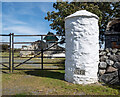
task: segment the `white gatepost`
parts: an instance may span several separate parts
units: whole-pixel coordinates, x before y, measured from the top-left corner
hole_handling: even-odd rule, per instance
[[[70,15],[65,18],[65,27],[66,47],[65,45],[66,53],[65,70],[65,79],[66,81],[78,84],[85,84],[96,83],[98,80],[97,74],[98,70],[99,58],[99,35],[98,16],[85,10],[81,10],[76,12],[75,13]]]

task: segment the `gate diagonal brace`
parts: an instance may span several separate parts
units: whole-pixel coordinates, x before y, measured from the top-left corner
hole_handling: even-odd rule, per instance
[[[34,58],[42,53],[41,52],[41,51],[33,57],[30,58],[21,63],[14,67],[15,68],[25,63],[33,58]],[[51,46],[49,48],[43,49],[43,52],[48,50],[58,44],[63,42],[63,39],[62,41],[55,43]]]
[[[3,66],[9,68],[9,67],[1,63],[0,64]]]

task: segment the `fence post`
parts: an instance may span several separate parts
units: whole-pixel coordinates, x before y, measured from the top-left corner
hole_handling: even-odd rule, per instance
[[[42,44],[43,40],[43,36],[41,36],[41,68],[43,71],[43,42]]]
[[[10,36],[9,39],[9,72],[11,72],[11,33],[8,35]]]
[[[12,65],[11,70],[13,73],[14,67],[14,33],[12,33]]]

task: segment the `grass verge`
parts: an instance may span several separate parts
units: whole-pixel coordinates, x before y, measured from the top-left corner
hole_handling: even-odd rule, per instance
[[[119,95],[120,97],[119,90],[120,88],[115,86],[113,87],[108,86],[104,86],[100,84],[81,85],[74,84],[66,82],[64,79],[64,70],[29,70],[17,71],[17,70],[13,72],[15,73],[9,74],[7,74],[3,73],[3,94],[6,95],[6,94],[13,95],[19,94],[32,95]]]

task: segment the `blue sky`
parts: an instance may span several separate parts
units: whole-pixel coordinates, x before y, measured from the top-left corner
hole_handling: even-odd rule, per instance
[[[52,23],[44,19],[45,16],[47,16],[47,12],[50,11],[50,12],[52,11],[56,11],[53,7],[53,2],[3,2],[2,5],[2,34],[8,34],[10,33],[19,34],[17,35],[22,34],[47,34],[49,30],[50,31],[55,33],[55,31],[51,30],[49,24]],[[32,37],[30,38],[16,38],[15,41],[35,41],[41,38],[37,37]],[[5,41],[7,40],[3,38],[2,40]],[[15,46],[18,47],[22,47],[20,46]]]
[[[3,26],[3,33],[7,33],[5,34],[12,32],[10,33],[21,34],[45,34],[49,31],[51,31],[49,24],[51,23],[44,19],[44,18],[47,14],[48,11],[50,11],[50,12],[54,10],[53,5],[53,3],[51,2],[37,2],[39,3],[35,2],[34,3],[30,2],[13,2],[15,3],[9,2],[3,2],[2,5],[2,18],[3,22],[2,20]]]

